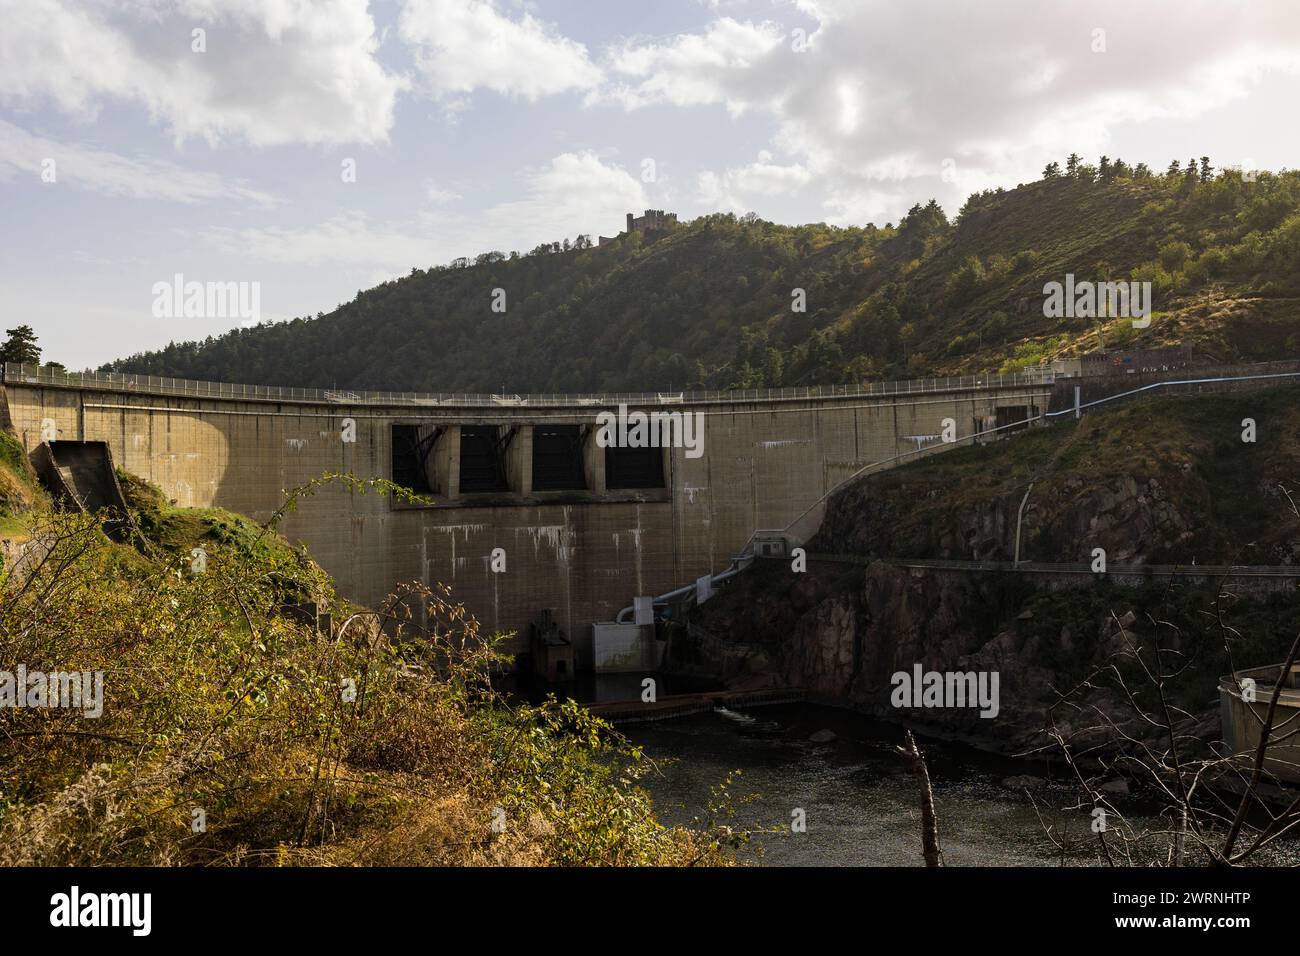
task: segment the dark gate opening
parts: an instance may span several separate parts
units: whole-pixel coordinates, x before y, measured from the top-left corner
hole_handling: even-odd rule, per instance
[[[606,470],[606,487],[612,489],[665,488],[663,469],[663,450],[657,447],[629,448],[611,446],[606,448],[605,466]]]
[[[488,425],[462,425],[460,431],[460,474],[459,489],[461,493],[492,492],[503,492],[508,490],[504,464],[504,450],[500,444],[500,427]]]
[[[579,425],[536,425],[533,430],[532,487],[536,491],[585,490],[587,486],[584,474],[583,459],[583,428]]]
[[[429,462],[432,451],[443,431],[442,426],[425,426],[410,424],[393,424],[391,428],[391,480],[397,484],[410,489],[417,494],[432,494],[438,492],[430,475]]]
[[[1029,427],[1030,422],[1038,413],[1037,406],[1021,405],[1015,406],[1001,406],[996,409],[996,417],[995,422],[1000,434],[1007,432],[1013,432]]]

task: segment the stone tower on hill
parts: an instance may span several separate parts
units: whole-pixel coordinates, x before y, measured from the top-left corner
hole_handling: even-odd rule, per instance
[[[636,217],[630,212],[626,214],[626,229],[623,234],[653,230],[667,229],[677,224],[677,215],[660,210],[647,209],[642,217]],[[602,245],[614,241],[614,238],[600,236],[598,244]]]

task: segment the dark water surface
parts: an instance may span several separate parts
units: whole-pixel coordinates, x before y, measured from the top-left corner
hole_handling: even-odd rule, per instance
[[[740,854],[743,861],[765,865],[922,865],[918,782],[892,748],[903,740],[901,728],[847,711],[804,704],[761,706],[744,712],[744,723],[714,712],[660,722],[625,725],[619,729],[660,765],[642,780],[664,822],[687,823],[706,816],[712,792],[734,770],[742,773],[729,788],[737,810],[731,825],[756,828],[781,826],[781,833],[759,833]],[[1053,848],[1026,793],[1002,785],[1006,777],[1028,774],[1044,777],[1061,771],[982,753],[968,747],[917,738],[927,757],[934,790],[942,846],[946,865],[1060,865],[1060,853]],[[1059,812],[1074,801],[1070,788],[1051,786],[1033,791],[1040,804],[1056,808],[1055,823],[1068,825],[1074,842],[1087,841],[1091,820],[1086,811]],[[808,829],[803,833],[791,833],[792,811],[803,809]],[[813,743],[808,737],[825,729],[837,736],[829,743]],[[1074,863],[1092,862],[1086,852]],[[744,805],[740,798],[750,795],[756,799]]]

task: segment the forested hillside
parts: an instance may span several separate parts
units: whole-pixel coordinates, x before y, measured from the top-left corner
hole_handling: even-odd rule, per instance
[[[1215,172],[1206,159],[1159,174],[1104,157],[1095,167],[1072,156],[1063,171],[1054,162],[1037,183],[972,195],[953,220],[934,202],[915,206],[901,222],[880,227],[782,226],[748,215],[715,214],[662,232],[630,235],[599,248],[586,241],[545,245],[526,255],[486,253],[474,260],[422,269],[364,292],[327,315],[242,330],[117,361],[106,369],[250,383],[434,391],[582,391],[807,385],[1020,367],[1097,348],[1187,341],[1218,360],[1251,360],[1300,353],[1300,172]],[[1128,319],[1044,318],[1043,283],[1064,280],[1067,272],[1087,281],[1151,281],[1156,314],[1149,328],[1136,330]],[[491,310],[497,289],[505,290],[505,313]],[[805,290],[806,311],[796,310],[797,289]]]

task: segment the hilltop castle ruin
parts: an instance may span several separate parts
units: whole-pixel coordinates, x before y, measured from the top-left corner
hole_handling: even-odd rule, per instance
[[[660,210],[646,209],[642,217],[636,217],[630,211],[626,215],[626,230],[621,235],[652,230],[667,229],[677,224],[677,214]],[[617,238],[599,236],[597,245],[603,245]]]

